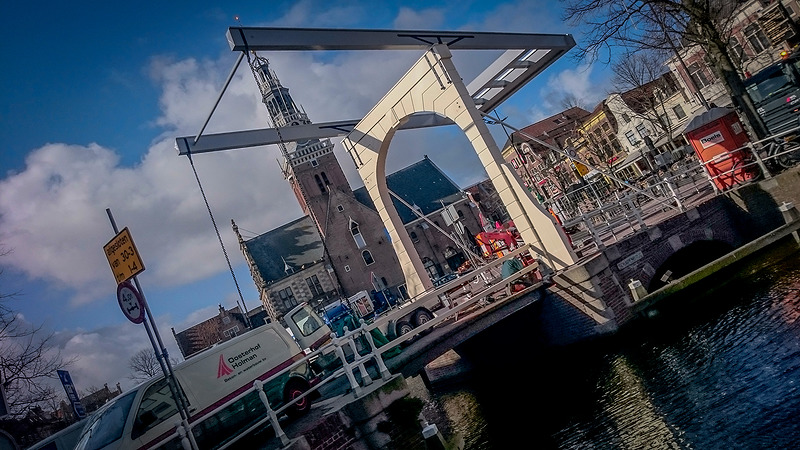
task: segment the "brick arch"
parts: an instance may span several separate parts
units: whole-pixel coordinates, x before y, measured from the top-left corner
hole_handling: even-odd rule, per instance
[[[368,192],[389,234],[406,278],[409,294],[416,295],[433,286],[428,276],[419,276],[426,273],[419,257],[392,202],[386,183],[386,160],[391,140],[398,128],[413,114],[421,112],[433,112],[452,120],[467,136],[525,242],[533,246],[533,252],[558,270],[573,264],[577,259],[562,229],[546,211],[542,209],[525,188],[515,171],[506,164],[488,129],[454,66],[447,45],[433,45],[368,114],[342,142],[352,158]]]
[[[648,292],[652,292],[667,284],[662,278],[668,270],[671,272],[670,280],[678,279],[720,257],[734,250],[734,246],[725,241],[716,239],[698,239],[677,250],[662,261],[657,267],[652,277],[649,281],[647,287]]]

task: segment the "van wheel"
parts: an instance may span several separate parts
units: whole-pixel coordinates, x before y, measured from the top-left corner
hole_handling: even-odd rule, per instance
[[[285,411],[290,418],[296,418],[305,414],[310,410],[311,402],[308,395],[297,401],[292,401],[296,398],[300,396],[308,390],[309,388],[308,384],[300,381],[293,381],[288,384],[285,390],[285,403],[292,403],[292,406]]]
[[[419,309],[421,310],[416,311],[413,317],[413,321],[416,327],[422,326],[424,324],[433,319],[432,314],[425,310]]]
[[[403,321],[397,322],[396,327],[397,335],[400,336],[410,333],[413,329],[414,327],[408,322],[404,320]]]

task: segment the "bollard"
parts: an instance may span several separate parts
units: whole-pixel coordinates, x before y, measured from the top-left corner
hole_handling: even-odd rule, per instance
[[[783,202],[779,207],[779,211],[781,211],[785,221],[787,224],[799,219],[800,218],[800,214],[795,206],[790,202]],[[796,242],[800,244],[800,236],[797,231],[791,233]]]
[[[422,434],[427,448],[429,450],[445,450],[444,440],[436,425],[425,422],[423,426]]]
[[[638,280],[631,279],[629,284],[629,288],[631,291],[634,301],[637,301],[644,297],[648,294],[642,283]]]

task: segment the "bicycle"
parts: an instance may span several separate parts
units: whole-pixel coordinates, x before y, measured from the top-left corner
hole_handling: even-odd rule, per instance
[[[792,136],[787,138],[774,138],[768,141],[766,145],[762,146],[762,152],[766,153],[766,156],[762,158],[767,166],[768,170],[779,172],[792,167],[800,163],[800,143],[797,139],[798,136]]]

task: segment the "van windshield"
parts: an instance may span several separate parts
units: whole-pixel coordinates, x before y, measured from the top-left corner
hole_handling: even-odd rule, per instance
[[[101,448],[119,439],[122,435],[123,431],[132,403],[137,391],[133,391],[117,399],[96,414],[91,418],[83,431],[79,441],[75,448],[77,450],[92,450]]]
[[[304,336],[309,336],[320,328],[322,324],[316,319],[312,309],[306,305],[295,313],[292,316],[291,320],[296,324]]]

